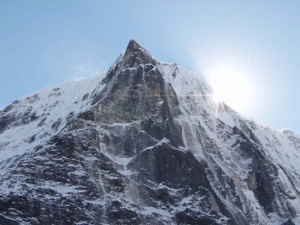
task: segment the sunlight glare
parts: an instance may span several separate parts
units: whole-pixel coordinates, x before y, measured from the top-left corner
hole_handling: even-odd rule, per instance
[[[235,110],[239,112],[245,111],[249,107],[251,98],[251,91],[249,82],[240,74],[231,69],[223,68],[218,69],[214,70],[207,74],[208,78],[207,78],[209,83],[213,89],[213,97],[214,101],[219,102],[217,103],[224,102]]]

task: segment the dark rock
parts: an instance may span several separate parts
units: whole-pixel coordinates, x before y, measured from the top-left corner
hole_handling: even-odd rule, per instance
[[[8,125],[12,123],[15,119],[13,116],[7,115],[3,115],[5,116],[0,117],[0,133],[1,133],[5,130],[7,129]]]
[[[122,206],[120,202],[114,201],[107,209],[107,220],[109,223],[123,225],[121,224],[136,225],[141,224],[141,221],[137,213],[133,211],[126,208],[127,207]]]
[[[44,117],[39,123],[37,126],[39,127],[43,126],[47,118],[48,117]]]
[[[295,223],[292,223],[294,222],[290,219],[287,220],[287,221],[281,224],[282,225],[295,225]]]
[[[62,122],[62,119],[60,118],[52,124],[51,127],[54,131],[58,131],[58,129],[60,126]]]
[[[87,93],[82,97],[82,101],[84,101],[88,99],[89,93]]]
[[[141,182],[145,182],[148,180],[158,184],[162,183],[172,188],[187,188],[194,192],[200,187],[209,188],[209,183],[206,177],[205,171],[203,167],[195,157],[188,151],[186,152],[176,149],[168,144],[164,143],[160,144],[151,149],[143,151],[136,156],[134,160],[127,166],[137,172],[137,179]]]
[[[199,213],[199,211],[193,211],[189,209],[184,210],[186,211],[178,212],[175,216],[175,220],[177,224],[188,224],[207,225],[217,225],[220,223],[215,222],[212,218],[207,216],[207,215]]]
[[[94,121],[95,119],[95,117],[94,112],[90,111],[86,111],[81,113],[78,115],[78,119],[79,118],[86,120]]]
[[[13,219],[6,217],[5,216],[0,214],[0,224],[3,225],[20,225],[20,223]]]

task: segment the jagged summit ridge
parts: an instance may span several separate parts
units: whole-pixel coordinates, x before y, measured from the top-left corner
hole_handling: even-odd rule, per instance
[[[125,51],[105,75],[70,84],[48,88],[33,95],[17,101],[0,112],[0,224],[211,224],[244,225],[265,224],[278,225],[299,223],[299,180],[300,176],[299,157],[300,138],[291,132],[283,133],[264,128],[251,121],[247,121],[228,108],[216,108],[210,96],[211,88],[197,76],[173,64],[161,63],[154,58],[144,49],[132,39]]]

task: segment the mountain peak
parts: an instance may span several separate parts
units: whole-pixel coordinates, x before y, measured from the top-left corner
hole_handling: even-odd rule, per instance
[[[125,52],[124,57],[123,65],[127,67],[135,67],[139,65],[140,64],[152,63],[153,65],[155,62],[155,60],[154,60],[149,52],[138,44],[135,40],[131,39],[127,47]]]
[[[298,181],[300,176],[299,157],[300,137],[290,132],[281,133],[259,126],[253,121],[245,120],[236,113],[230,110],[218,108],[210,96],[211,90],[206,82],[183,69],[178,69],[174,64],[160,63],[135,41],[131,39],[125,52],[117,60],[106,74],[81,81],[49,88],[15,102],[0,112],[0,224],[50,224],[89,224],[213,224],[217,225],[284,224],[300,224],[300,186]]]
[[[128,44],[127,49],[131,49],[129,50],[134,49],[143,48],[139,45],[141,44],[139,44],[133,39],[131,39]]]
[[[122,53],[120,57],[116,60],[115,64],[111,67],[106,76],[102,81],[102,85],[104,83],[108,83],[116,74],[118,70],[128,68],[132,68],[137,67],[142,64],[151,64],[155,65],[157,62],[156,60],[152,58],[151,54],[133,39],[132,38],[129,42],[125,51],[125,53]]]

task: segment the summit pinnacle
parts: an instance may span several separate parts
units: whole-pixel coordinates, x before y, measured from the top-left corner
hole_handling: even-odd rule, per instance
[[[133,40],[131,40],[128,45],[124,55],[124,62],[123,66],[130,67],[134,67],[142,63],[145,64],[150,63],[154,64],[154,60],[150,54],[135,41]]]

